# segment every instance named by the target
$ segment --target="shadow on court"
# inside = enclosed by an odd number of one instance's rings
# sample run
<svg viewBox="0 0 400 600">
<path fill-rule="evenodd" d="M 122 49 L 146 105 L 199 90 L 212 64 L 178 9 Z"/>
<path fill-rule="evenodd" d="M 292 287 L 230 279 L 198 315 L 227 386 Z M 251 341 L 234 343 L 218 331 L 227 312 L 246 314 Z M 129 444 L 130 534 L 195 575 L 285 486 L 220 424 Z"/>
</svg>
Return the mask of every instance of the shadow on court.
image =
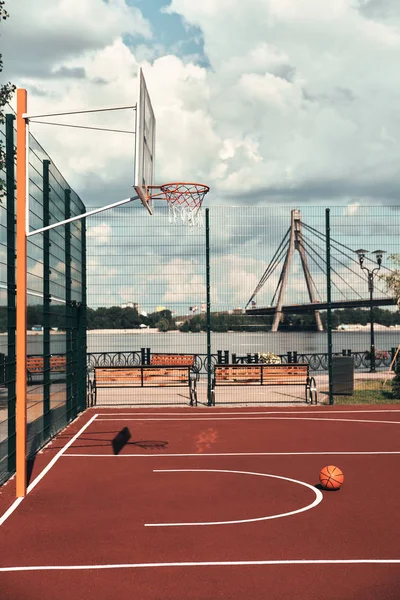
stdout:
<svg viewBox="0 0 400 600">
<path fill-rule="evenodd" d="M 141 448 L 150 450 L 153 449 L 165 449 L 169 443 L 167 441 L 159 440 L 146 440 L 130 441 L 131 437 L 131 433 L 128 428 L 129 427 L 124 427 L 113 439 L 111 443 L 114 455 L 118 455 L 121 451 L 126 445 L 136 446 Z"/>
<path fill-rule="evenodd" d="M 27 459 L 27 485 L 29 485 L 31 481 L 33 471 L 35 462 L 36 455 L 32 457 Z"/>
<path fill-rule="evenodd" d="M 341 488 L 331 488 L 333 489 L 323 487 L 320 483 L 319 483 L 314 486 L 314 487 L 319 490 L 323 492 L 327 492 L 331 493 L 332 492 L 336 492 L 340 491 Z"/>
</svg>

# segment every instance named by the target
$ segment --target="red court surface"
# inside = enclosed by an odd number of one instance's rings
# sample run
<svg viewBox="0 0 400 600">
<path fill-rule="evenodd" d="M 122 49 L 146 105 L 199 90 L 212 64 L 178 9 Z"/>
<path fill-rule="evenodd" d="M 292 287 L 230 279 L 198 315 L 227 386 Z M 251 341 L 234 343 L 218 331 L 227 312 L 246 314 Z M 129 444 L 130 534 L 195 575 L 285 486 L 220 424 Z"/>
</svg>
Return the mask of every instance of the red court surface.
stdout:
<svg viewBox="0 0 400 600">
<path fill-rule="evenodd" d="M 129 598 L 144 600 L 272 599 L 383 600 L 400 598 L 400 529 L 399 508 L 400 410 L 390 406 L 352 407 L 315 407 L 296 408 L 100 409 L 87 411 L 40 453 L 35 462 L 28 495 L 22 501 L 14 502 L 14 482 L 2 487 L 0 497 L 0 599 L 37 600 L 49 597 L 59 600 Z M 342 488 L 334 493 L 317 488 L 319 470 L 330 463 L 340 467 L 346 477 Z M 115 438 L 127 427 L 130 433 L 130 440 Z"/>
</svg>

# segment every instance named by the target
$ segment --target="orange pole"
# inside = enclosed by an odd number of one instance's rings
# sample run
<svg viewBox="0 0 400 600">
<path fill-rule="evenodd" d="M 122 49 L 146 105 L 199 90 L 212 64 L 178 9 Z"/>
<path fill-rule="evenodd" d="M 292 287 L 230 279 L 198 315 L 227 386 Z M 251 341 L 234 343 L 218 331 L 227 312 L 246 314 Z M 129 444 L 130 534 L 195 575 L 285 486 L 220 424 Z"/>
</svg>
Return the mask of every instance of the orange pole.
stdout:
<svg viewBox="0 0 400 600">
<path fill-rule="evenodd" d="M 23 89 L 17 89 L 17 122 L 16 165 L 16 497 L 22 497 L 26 495 L 27 483 L 27 462 L 26 458 L 27 426 L 27 385 L 26 380 L 27 344 L 27 249 L 26 222 L 27 190 L 27 142 L 26 138 L 27 126 L 26 119 L 21 116 L 27 113 L 27 91 Z"/>
</svg>

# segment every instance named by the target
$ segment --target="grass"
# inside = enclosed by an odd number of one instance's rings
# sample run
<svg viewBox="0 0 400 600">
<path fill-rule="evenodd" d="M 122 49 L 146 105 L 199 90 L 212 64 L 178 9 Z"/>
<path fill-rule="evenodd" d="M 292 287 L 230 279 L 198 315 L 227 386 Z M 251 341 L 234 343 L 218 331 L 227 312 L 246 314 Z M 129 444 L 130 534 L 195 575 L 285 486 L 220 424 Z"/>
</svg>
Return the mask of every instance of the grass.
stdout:
<svg viewBox="0 0 400 600">
<path fill-rule="evenodd" d="M 375 380 L 363 380 L 355 383 L 354 395 L 350 396 L 334 395 L 334 405 L 348 405 L 371 404 L 400 404 L 400 399 L 394 398 L 391 389 L 391 382 L 389 382 L 383 387 L 383 380 L 379 381 Z"/>
</svg>

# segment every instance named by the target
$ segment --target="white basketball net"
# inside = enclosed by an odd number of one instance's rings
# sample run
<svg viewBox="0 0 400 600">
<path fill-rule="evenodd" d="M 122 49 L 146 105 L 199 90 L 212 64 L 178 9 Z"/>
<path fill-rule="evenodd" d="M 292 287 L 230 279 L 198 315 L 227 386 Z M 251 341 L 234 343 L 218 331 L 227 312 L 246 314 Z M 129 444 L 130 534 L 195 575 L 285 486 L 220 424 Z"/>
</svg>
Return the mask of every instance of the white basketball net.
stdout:
<svg viewBox="0 0 400 600">
<path fill-rule="evenodd" d="M 209 190 L 208 186 L 202 184 L 190 183 L 184 183 L 180 182 L 167 184 L 160 186 L 161 191 L 163 192 L 168 203 L 169 213 L 169 223 L 177 223 L 180 219 L 182 223 L 188 224 L 190 228 L 204 226 L 203 216 L 201 208 L 203 200 Z"/>
</svg>

